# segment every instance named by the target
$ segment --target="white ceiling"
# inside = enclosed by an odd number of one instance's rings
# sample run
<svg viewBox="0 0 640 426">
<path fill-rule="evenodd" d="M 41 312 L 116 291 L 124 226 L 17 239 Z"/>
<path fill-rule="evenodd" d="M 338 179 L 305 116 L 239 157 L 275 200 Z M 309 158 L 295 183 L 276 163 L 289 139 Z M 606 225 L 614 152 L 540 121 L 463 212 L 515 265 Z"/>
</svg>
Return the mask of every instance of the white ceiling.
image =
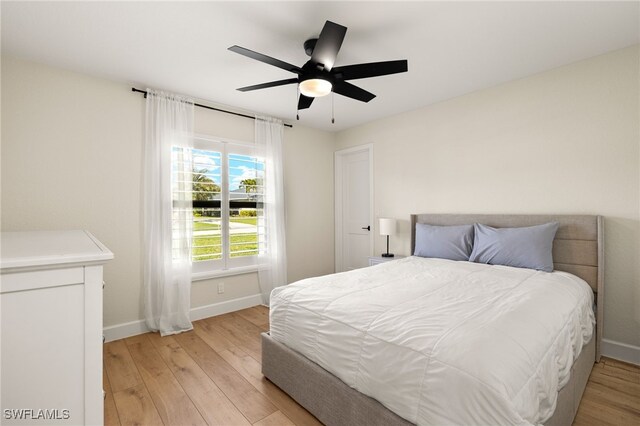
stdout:
<svg viewBox="0 0 640 426">
<path fill-rule="evenodd" d="M 308 59 L 302 47 L 304 40 L 318 35 L 325 21 L 331 20 L 349 28 L 335 66 L 387 60 L 408 59 L 409 73 L 353 81 L 376 96 L 368 105 L 335 94 L 335 124 L 331 125 L 331 96 L 317 99 L 310 109 L 300 112 L 300 124 L 325 130 L 336 131 L 523 77 L 640 42 L 639 2 L 238 2 L 84 2 L 46 3 L 1 1 L 1 31 L 3 52 L 77 71 L 127 82 L 140 88 L 153 87 L 185 94 L 218 104 L 279 117 L 295 124 L 296 86 L 292 85 L 244 93 L 236 91 L 237 87 L 292 77 L 296 75 L 228 51 L 228 47 L 236 44 L 300 66 Z"/>
</svg>

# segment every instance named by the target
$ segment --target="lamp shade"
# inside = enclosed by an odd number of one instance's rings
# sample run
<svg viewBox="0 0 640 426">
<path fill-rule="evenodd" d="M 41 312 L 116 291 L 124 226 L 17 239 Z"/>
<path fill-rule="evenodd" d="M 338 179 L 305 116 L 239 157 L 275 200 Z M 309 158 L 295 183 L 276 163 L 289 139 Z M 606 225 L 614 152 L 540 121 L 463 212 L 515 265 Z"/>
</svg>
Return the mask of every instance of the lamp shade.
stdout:
<svg viewBox="0 0 640 426">
<path fill-rule="evenodd" d="M 379 221 L 379 231 L 380 235 L 395 235 L 396 231 L 396 220 L 391 218 L 380 218 Z"/>
</svg>

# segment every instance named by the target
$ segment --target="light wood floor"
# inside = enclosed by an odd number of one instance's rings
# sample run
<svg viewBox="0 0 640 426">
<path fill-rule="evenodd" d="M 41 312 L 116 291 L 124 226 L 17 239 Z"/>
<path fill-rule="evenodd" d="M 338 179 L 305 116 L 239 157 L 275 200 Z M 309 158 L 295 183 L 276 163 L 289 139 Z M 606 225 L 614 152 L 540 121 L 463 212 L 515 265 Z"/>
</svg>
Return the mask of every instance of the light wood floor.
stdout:
<svg viewBox="0 0 640 426">
<path fill-rule="evenodd" d="M 264 426 L 319 425 L 318 420 L 261 375 L 261 353 L 260 332 L 268 330 L 268 308 L 255 307 L 195 322 L 194 331 L 162 338 L 155 334 L 146 334 L 104 344 L 105 425 L 255 425 Z M 640 368 L 606 358 L 594 367 L 574 425 L 640 425 Z"/>
<path fill-rule="evenodd" d="M 608 358 L 603 357 L 600 362 L 594 366 L 584 393 L 573 426 L 626 425 L 640 426 L 640 367 Z"/>
</svg>

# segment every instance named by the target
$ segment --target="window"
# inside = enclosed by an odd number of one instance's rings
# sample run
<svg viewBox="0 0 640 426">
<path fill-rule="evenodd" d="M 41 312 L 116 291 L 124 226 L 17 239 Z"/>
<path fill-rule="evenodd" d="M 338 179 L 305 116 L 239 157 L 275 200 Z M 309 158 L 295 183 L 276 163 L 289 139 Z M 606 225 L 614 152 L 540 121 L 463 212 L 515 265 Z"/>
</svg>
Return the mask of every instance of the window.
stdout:
<svg viewBox="0 0 640 426">
<path fill-rule="evenodd" d="M 264 220 L 262 204 L 264 173 L 264 161 L 253 144 L 217 141 L 197 138 L 190 153 L 193 166 L 192 203 L 193 213 L 192 217 L 193 233 L 192 249 L 193 271 L 195 277 L 238 268 L 247 268 L 257 264 L 257 256 L 264 247 Z M 181 161 L 181 148 L 174 148 L 172 162 Z M 174 200 L 174 222 L 178 220 L 180 205 Z M 174 192 L 177 187 L 177 182 L 174 174 Z"/>
</svg>

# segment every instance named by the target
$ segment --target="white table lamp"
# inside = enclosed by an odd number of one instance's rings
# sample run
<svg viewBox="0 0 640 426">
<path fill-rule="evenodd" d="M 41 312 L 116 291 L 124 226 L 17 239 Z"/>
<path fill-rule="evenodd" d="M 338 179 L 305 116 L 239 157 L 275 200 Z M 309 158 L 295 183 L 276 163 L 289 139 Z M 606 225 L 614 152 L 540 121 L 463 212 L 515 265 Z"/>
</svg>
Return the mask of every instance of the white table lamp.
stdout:
<svg viewBox="0 0 640 426">
<path fill-rule="evenodd" d="M 379 218 L 379 230 L 380 234 L 387 237 L 387 251 L 380 256 L 385 257 L 394 257 L 394 253 L 389 253 L 389 235 L 395 235 L 396 231 L 396 220 L 391 218 Z"/>
</svg>

